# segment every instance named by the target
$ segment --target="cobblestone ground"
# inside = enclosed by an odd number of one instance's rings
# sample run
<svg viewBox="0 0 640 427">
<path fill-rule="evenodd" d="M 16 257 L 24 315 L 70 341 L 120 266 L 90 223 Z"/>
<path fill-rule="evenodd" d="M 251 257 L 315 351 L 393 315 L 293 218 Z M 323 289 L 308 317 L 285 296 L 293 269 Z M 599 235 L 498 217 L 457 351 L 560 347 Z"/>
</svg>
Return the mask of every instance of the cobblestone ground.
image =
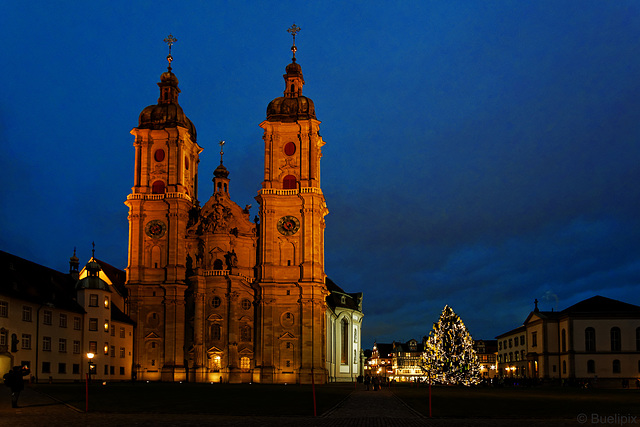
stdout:
<svg viewBox="0 0 640 427">
<path fill-rule="evenodd" d="M 356 391 L 330 411 L 319 417 L 268 417 L 218 416 L 191 414 L 186 415 L 174 414 L 114 414 L 84 413 L 82 408 L 72 408 L 28 388 L 21 394 L 18 408 L 11 408 L 9 390 L 3 386 L 0 392 L 0 426 L 41 426 L 84 426 L 93 427 L 136 426 L 256 426 L 350 427 L 419 426 L 448 427 L 459 426 L 463 427 L 472 426 L 500 427 L 504 426 L 531 427 L 556 426 L 580 426 L 576 420 L 517 420 L 495 419 L 429 419 L 414 411 L 387 390 L 375 391 Z"/>
</svg>

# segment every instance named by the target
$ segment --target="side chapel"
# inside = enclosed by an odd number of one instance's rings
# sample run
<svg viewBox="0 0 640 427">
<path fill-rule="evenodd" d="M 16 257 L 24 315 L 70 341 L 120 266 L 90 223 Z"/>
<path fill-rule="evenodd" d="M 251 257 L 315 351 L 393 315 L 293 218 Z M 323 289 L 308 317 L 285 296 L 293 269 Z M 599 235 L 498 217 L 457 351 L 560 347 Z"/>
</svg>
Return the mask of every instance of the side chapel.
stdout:
<svg viewBox="0 0 640 427">
<path fill-rule="evenodd" d="M 160 76 L 160 96 L 157 103 L 142 110 L 138 126 L 130 132 L 135 138 L 134 186 L 125 203 L 129 208 L 129 250 L 126 285 L 129 291 L 128 312 L 137 325 L 135 333 L 134 372 L 139 380 L 215 382 L 305 383 L 335 381 L 354 381 L 360 373 L 360 334 L 362 319 L 362 293 L 349 294 L 327 279 L 324 268 L 324 219 L 328 211 L 320 183 L 321 148 L 325 143 L 320 134 L 313 101 L 302 95 L 304 80 L 300 65 L 296 61 L 295 37 L 301 28 L 294 25 L 287 31 L 293 35 L 292 61 L 286 68 L 284 94 L 268 103 L 266 120 L 261 123 L 265 147 L 264 178 L 256 199 L 259 205 L 259 217 L 250 220 L 250 205 L 243 208 L 230 199 L 229 172 L 223 164 L 224 141 L 220 143 L 221 162 L 213 173 L 213 193 L 202 207 L 198 200 L 198 169 L 200 148 L 195 128 L 178 103 L 178 80 L 171 67 L 171 48 L 176 39 L 170 35 L 165 41 L 169 44 L 168 69 Z"/>
</svg>

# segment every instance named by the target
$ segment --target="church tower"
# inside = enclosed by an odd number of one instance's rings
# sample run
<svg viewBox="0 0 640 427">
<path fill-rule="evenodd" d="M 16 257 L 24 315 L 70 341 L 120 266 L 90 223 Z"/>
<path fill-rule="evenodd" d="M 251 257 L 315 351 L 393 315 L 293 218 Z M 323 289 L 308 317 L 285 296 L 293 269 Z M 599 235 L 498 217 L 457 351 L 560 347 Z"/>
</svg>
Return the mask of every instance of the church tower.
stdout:
<svg viewBox="0 0 640 427">
<path fill-rule="evenodd" d="M 275 99 L 267 106 L 267 118 L 261 125 L 265 147 L 264 179 L 257 197 L 260 217 L 257 272 L 259 284 L 257 318 L 259 334 L 256 338 L 256 365 L 260 370 L 260 382 L 276 382 L 321 383 L 326 381 L 325 354 L 326 325 L 325 316 L 327 289 L 325 285 L 324 256 L 324 217 L 328 212 L 320 184 L 320 170 L 321 148 L 325 143 L 319 133 L 319 122 L 316 118 L 313 101 L 302 95 L 304 81 L 301 67 L 296 61 L 295 37 L 300 28 L 294 25 L 288 30 L 293 35 L 292 62 L 286 67 L 284 96 Z"/>
<path fill-rule="evenodd" d="M 130 132 L 135 138 L 134 186 L 125 203 L 129 208 L 129 254 L 126 283 L 129 294 L 129 315 L 137 323 L 134 354 L 134 371 L 140 380 L 179 381 L 185 379 L 184 352 L 186 269 L 187 251 L 184 239 L 191 209 L 197 206 L 197 187 L 199 155 L 202 149 L 196 142 L 196 130 L 178 103 L 178 80 L 171 68 L 171 46 L 177 40 L 170 35 L 165 41 L 169 44 L 168 67 L 159 79 L 160 96 L 157 104 L 146 107 L 139 116 L 139 125 Z"/>
</svg>

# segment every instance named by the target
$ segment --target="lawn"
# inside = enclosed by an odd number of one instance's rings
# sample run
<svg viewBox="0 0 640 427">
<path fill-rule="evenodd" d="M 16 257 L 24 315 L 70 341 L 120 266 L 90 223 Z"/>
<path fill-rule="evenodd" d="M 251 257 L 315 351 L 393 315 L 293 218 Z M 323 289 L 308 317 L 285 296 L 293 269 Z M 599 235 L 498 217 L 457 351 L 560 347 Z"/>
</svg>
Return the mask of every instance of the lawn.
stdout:
<svg viewBox="0 0 640 427">
<path fill-rule="evenodd" d="M 225 415 L 264 416 L 313 416 L 313 391 L 310 385 L 221 384 L 131 383 L 109 383 L 105 386 L 95 381 L 89 388 L 89 408 L 91 412 L 118 413 L 179 413 Z M 35 390 L 48 394 L 61 401 L 82 410 L 85 408 L 85 384 L 40 384 L 32 386 Z M 353 389 L 353 384 L 331 384 L 315 386 L 317 410 L 318 416 L 330 409 L 345 398 Z"/>
<path fill-rule="evenodd" d="M 589 415 L 594 414 L 608 415 L 619 414 L 640 415 L 640 390 L 618 390 L 596 389 L 584 390 L 576 388 L 544 387 L 522 388 L 476 388 L 433 386 L 432 391 L 432 417 L 461 418 L 533 418 L 546 419 L 573 418 L 582 413 Z M 417 387 L 399 385 L 392 388 L 393 392 L 407 404 L 425 416 L 429 415 L 428 386 Z"/>
</svg>

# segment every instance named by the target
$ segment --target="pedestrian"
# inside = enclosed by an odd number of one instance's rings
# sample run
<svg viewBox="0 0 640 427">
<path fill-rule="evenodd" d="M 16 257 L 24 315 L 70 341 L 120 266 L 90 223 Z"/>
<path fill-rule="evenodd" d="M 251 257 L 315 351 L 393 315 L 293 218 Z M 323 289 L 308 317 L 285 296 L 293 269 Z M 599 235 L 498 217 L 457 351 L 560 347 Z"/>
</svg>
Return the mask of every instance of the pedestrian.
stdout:
<svg viewBox="0 0 640 427">
<path fill-rule="evenodd" d="M 6 385 L 10 388 L 11 392 L 12 400 L 12 407 L 17 409 L 18 405 L 18 400 L 20 392 L 24 389 L 24 383 L 23 376 L 29 375 L 29 369 L 25 366 L 21 368 L 20 366 L 14 366 L 12 370 L 11 370 L 3 376 L 4 381 Z"/>
<path fill-rule="evenodd" d="M 373 385 L 373 390 L 376 391 L 378 390 L 379 386 L 379 378 L 376 376 L 374 376 L 372 381 Z"/>
<path fill-rule="evenodd" d="M 368 375 L 366 375 L 364 379 L 364 383 L 366 386 L 366 391 L 369 391 L 369 387 L 371 380 L 370 376 Z"/>
</svg>

